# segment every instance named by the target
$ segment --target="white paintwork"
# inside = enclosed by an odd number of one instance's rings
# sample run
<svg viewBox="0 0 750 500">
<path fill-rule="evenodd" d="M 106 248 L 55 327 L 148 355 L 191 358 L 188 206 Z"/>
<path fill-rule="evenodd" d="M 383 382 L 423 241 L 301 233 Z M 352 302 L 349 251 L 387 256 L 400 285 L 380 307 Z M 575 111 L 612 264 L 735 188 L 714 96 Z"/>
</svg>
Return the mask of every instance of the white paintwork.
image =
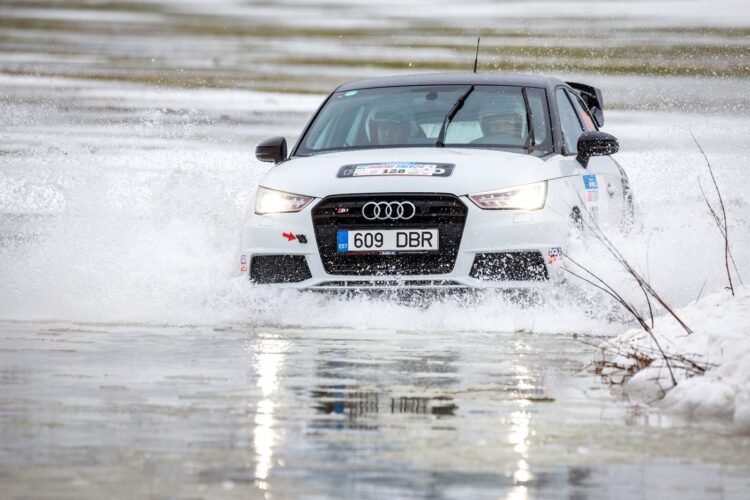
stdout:
<svg viewBox="0 0 750 500">
<path fill-rule="evenodd" d="M 253 255 L 284 254 L 305 255 L 313 277 L 304 282 L 282 286 L 298 288 L 312 287 L 327 281 L 384 281 L 388 276 L 352 276 L 330 275 L 325 272 L 319 254 L 313 226 L 311 211 L 322 198 L 333 195 L 364 193 L 449 193 L 460 197 L 469 209 L 456 263 L 452 273 L 437 275 L 420 275 L 389 277 L 394 280 L 454 280 L 465 286 L 480 288 L 512 288 L 543 287 L 555 282 L 561 276 L 560 261 L 548 264 L 551 280 L 544 283 L 498 281 L 481 281 L 468 276 L 476 253 L 520 250 L 539 250 L 546 259 L 551 248 L 565 248 L 569 233 L 571 209 L 575 206 L 593 210 L 601 225 L 619 224 L 623 206 L 620 173 L 612 159 L 605 157 L 592 158 L 585 170 L 573 156 L 555 155 L 542 159 L 526 155 L 486 149 L 421 148 L 379 149 L 321 154 L 315 156 L 293 158 L 272 168 L 260 182 L 263 187 L 316 197 L 315 201 L 298 213 L 268 214 L 261 216 L 252 213 L 244 224 L 241 251 L 249 260 Z M 548 180 L 547 200 L 544 209 L 534 211 L 512 210 L 484 210 L 476 206 L 466 195 L 490 190 L 521 185 Z M 445 177 L 421 177 L 391 176 L 338 178 L 336 173 L 345 165 L 376 162 L 430 162 L 451 163 L 456 166 L 451 176 Z M 590 202 L 583 181 L 583 175 L 597 175 L 596 199 Z M 284 232 L 307 235 L 308 243 L 304 244 L 282 237 Z"/>
<path fill-rule="evenodd" d="M 421 192 L 439 192 L 463 195 L 499 188 L 514 186 L 566 175 L 558 162 L 547 162 L 531 156 L 491 150 L 471 148 L 454 149 L 450 148 L 418 147 L 417 148 L 375 149 L 333 153 L 297 158 L 284 162 L 272 168 L 261 181 L 262 186 L 289 192 L 314 196 L 320 198 L 336 194 L 355 193 Z M 377 162 L 419 162 L 452 163 L 457 166 L 449 177 L 386 176 L 337 178 L 337 173 L 343 165 L 374 163 Z"/>
</svg>

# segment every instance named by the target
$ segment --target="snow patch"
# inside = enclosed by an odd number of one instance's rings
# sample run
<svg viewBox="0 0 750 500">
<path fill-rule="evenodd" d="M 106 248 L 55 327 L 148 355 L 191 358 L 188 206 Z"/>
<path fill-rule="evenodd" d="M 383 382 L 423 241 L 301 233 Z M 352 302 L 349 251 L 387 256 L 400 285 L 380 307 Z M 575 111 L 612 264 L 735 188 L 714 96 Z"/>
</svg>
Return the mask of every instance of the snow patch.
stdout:
<svg viewBox="0 0 750 500">
<path fill-rule="evenodd" d="M 691 419 L 717 419 L 730 421 L 738 432 L 750 434 L 750 306 L 750 289 L 742 287 L 737 289 L 734 297 L 727 291 L 716 292 L 675 312 L 694 331 L 690 335 L 669 316 L 657 317 L 652 333 L 670 361 L 668 367 L 652 337 L 642 329 L 631 330 L 600 345 L 601 359 L 596 361 L 603 374 L 615 383 L 623 382 L 626 393 L 632 400 L 656 405 L 668 412 L 681 415 Z M 674 387 L 669 368 L 678 383 Z M 700 367 L 706 370 L 702 375 Z"/>
</svg>

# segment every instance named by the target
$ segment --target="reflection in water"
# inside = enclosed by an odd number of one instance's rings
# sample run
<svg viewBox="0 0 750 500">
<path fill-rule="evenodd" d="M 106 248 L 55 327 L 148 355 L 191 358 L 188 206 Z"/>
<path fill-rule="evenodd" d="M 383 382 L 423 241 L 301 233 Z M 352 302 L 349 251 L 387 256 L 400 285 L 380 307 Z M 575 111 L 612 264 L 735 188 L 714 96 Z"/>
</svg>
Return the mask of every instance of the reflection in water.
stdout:
<svg viewBox="0 0 750 500">
<path fill-rule="evenodd" d="M 453 404 L 451 398 L 443 396 L 433 398 L 419 397 L 409 397 L 391 398 L 391 413 L 404 413 L 427 414 L 442 416 L 454 416 L 457 405 Z"/>
<path fill-rule="evenodd" d="M 394 378 L 394 384 L 414 384 L 415 378 L 424 385 L 433 387 L 454 385 L 456 381 L 455 375 L 459 370 L 455 364 L 460 358 L 456 352 L 449 351 L 437 353 L 425 353 L 418 356 L 401 356 L 390 363 L 389 371 Z M 347 349 L 321 349 L 319 352 L 320 358 L 317 363 L 316 373 L 319 377 L 332 379 L 349 378 L 353 372 L 358 372 L 369 365 L 361 360 L 351 361 L 347 359 L 353 353 Z"/>
<path fill-rule="evenodd" d="M 513 489 L 509 491 L 504 500 L 526 500 L 528 497 L 528 488 L 523 485 L 517 485 Z"/>
<path fill-rule="evenodd" d="M 438 417 L 453 416 L 457 408 L 452 398 L 443 396 L 429 397 L 394 396 L 384 391 L 366 390 L 344 384 L 342 380 L 341 384 L 320 385 L 312 393 L 318 413 L 328 416 L 347 418 L 320 418 L 313 425 L 322 428 L 372 430 L 378 429 L 377 415 L 417 414 L 422 415 L 433 415 Z M 413 386 L 415 379 L 425 386 L 437 387 L 454 385 L 456 381 L 454 374 L 459 371 L 455 363 L 459 358 L 458 354 L 449 350 L 445 352 L 437 352 L 425 353 L 419 356 L 400 356 L 389 365 L 389 370 L 397 379 L 393 385 L 406 384 Z M 316 371 L 319 377 L 329 379 L 352 379 L 352 374 L 368 369 L 372 366 L 367 359 L 351 360 L 351 350 L 334 348 L 319 351 L 321 357 L 318 361 Z"/>
<path fill-rule="evenodd" d="M 511 426 L 508 441 L 513 447 L 513 451 L 518 454 L 518 459 L 515 464 L 513 475 L 514 483 L 519 486 L 511 492 L 515 498 L 526 498 L 527 490 L 524 485 L 534 480 L 529 464 L 529 443 L 531 416 L 529 400 L 518 400 L 520 408 L 511 414 Z M 542 392 L 543 383 L 534 376 L 526 366 L 518 363 L 513 368 L 516 389 L 522 394 L 525 393 L 530 394 Z"/>
<path fill-rule="evenodd" d="M 533 476 L 529 469 L 528 458 L 528 454 L 529 448 L 528 443 L 528 439 L 530 431 L 530 413 L 524 410 L 516 411 L 511 414 L 511 429 L 508 440 L 513 446 L 513 450 L 520 456 L 516 464 L 516 469 L 513 474 L 515 482 L 521 484 L 531 481 Z"/>
<path fill-rule="evenodd" d="M 278 376 L 283 364 L 288 346 L 287 342 L 275 337 L 263 338 L 249 348 L 255 357 L 255 367 L 258 379 L 256 385 L 260 389 L 262 397 L 257 403 L 254 420 L 253 441 L 255 456 L 255 463 L 254 476 L 258 487 L 264 490 L 268 488 L 266 481 L 273 466 L 273 455 L 278 435 L 274 429 L 274 413 L 275 405 L 272 398 L 279 387 Z"/>
<path fill-rule="evenodd" d="M 269 399 L 265 399 L 258 402 L 254 421 L 255 427 L 253 432 L 254 436 L 253 442 L 256 456 L 255 477 L 262 480 L 267 479 L 269 471 L 272 467 L 273 447 L 275 439 L 275 434 L 272 427 L 274 422 L 273 415 L 274 403 Z"/>
<path fill-rule="evenodd" d="M 430 398 L 426 397 L 391 397 L 386 393 L 348 388 L 344 385 L 322 386 L 311 392 L 316 401 L 315 408 L 322 414 L 347 416 L 346 421 L 338 420 L 334 421 L 334 426 L 339 428 L 344 427 L 345 423 L 348 428 L 365 429 L 377 429 L 376 425 L 370 425 L 356 421 L 361 418 L 373 417 L 378 414 L 410 414 L 433 415 L 440 417 L 447 416 L 454 416 L 455 411 L 458 407 L 453 402 L 452 398 L 442 396 Z"/>
<path fill-rule="evenodd" d="M 379 342 L 356 344 L 362 348 L 344 347 L 340 338 L 307 338 L 315 333 L 305 332 L 302 340 L 285 333 L 260 335 L 251 344 L 258 397 L 252 401 L 254 458 L 251 471 L 256 495 L 286 497 L 398 498 L 403 497 L 486 497 L 517 500 L 548 496 L 580 499 L 605 497 L 600 492 L 622 492 L 637 497 L 643 486 L 632 485 L 631 478 L 644 476 L 644 470 L 634 466 L 622 471 L 611 464 L 591 465 L 597 445 L 591 445 L 591 456 L 577 447 L 589 424 L 602 433 L 602 424 L 628 430 L 622 421 L 624 410 L 613 420 L 592 411 L 592 406 L 581 398 L 578 384 L 575 391 L 560 391 L 557 387 L 568 387 L 569 377 L 578 379 L 579 364 L 557 366 L 560 350 L 568 348 L 569 340 L 508 334 L 487 336 L 499 345 L 463 354 L 444 349 L 436 355 L 397 345 L 390 351 Z M 626 479 L 613 481 L 612 470 Z M 644 436 L 630 433 L 642 442 Z M 571 468 L 570 460 L 581 464 Z M 577 344 L 568 349 L 578 352 Z"/>
</svg>

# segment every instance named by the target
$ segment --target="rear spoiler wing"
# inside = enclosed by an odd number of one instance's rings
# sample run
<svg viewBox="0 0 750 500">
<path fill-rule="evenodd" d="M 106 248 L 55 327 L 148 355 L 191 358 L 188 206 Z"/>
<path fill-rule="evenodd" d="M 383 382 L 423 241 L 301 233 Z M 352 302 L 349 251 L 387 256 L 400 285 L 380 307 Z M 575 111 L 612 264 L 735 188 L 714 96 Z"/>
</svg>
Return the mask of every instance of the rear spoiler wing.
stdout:
<svg viewBox="0 0 750 500">
<path fill-rule="evenodd" d="M 596 121 L 598 126 L 603 126 L 604 122 L 603 107 L 603 97 L 600 89 L 584 84 L 572 82 L 566 82 L 569 86 L 575 90 L 590 110 Z"/>
</svg>

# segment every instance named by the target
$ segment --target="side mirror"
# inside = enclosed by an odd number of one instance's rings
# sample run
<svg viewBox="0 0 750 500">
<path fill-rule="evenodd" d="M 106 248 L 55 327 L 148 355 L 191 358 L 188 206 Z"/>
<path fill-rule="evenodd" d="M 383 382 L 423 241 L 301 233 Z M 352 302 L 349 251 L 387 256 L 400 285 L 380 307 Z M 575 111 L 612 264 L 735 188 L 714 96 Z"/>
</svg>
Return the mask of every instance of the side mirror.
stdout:
<svg viewBox="0 0 750 500">
<path fill-rule="evenodd" d="M 619 149 L 619 143 L 615 137 L 607 133 L 599 131 L 588 131 L 581 134 L 578 140 L 577 147 L 578 152 L 577 159 L 585 169 L 588 165 L 589 159 L 594 156 L 604 156 L 616 153 Z"/>
<path fill-rule="evenodd" d="M 604 114 L 601 108 L 597 107 L 592 107 L 590 110 L 594 120 L 597 126 L 600 127 L 604 126 Z"/>
<path fill-rule="evenodd" d="M 274 137 L 269 139 L 265 140 L 258 144 L 255 151 L 256 157 L 259 161 L 268 162 L 279 163 L 287 158 L 287 144 L 284 137 Z"/>
</svg>

